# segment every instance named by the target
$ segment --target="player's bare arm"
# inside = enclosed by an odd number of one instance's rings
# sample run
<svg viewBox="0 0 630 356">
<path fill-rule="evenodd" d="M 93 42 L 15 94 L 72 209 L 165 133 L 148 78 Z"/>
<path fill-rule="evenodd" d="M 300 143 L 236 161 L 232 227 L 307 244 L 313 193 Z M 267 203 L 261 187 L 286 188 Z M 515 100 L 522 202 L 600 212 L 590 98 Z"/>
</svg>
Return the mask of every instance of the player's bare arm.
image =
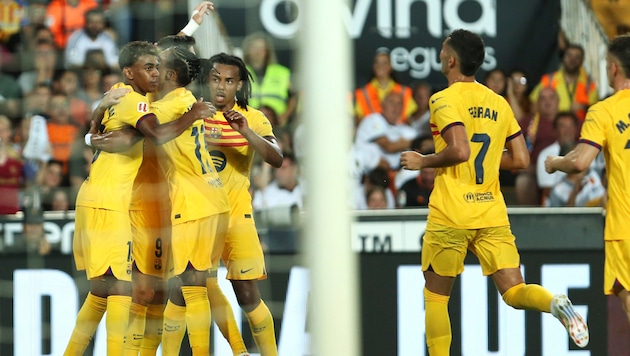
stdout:
<svg viewBox="0 0 630 356">
<path fill-rule="evenodd" d="M 443 150 L 435 154 L 421 155 L 418 152 L 406 151 L 401 154 L 401 164 L 403 168 L 411 170 L 416 170 L 424 168 L 435 168 L 453 166 L 463 162 L 467 161 L 470 155 L 470 148 L 465 127 L 462 125 L 454 125 L 441 133 L 448 146 Z"/>
<path fill-rule="evenodd" d="M 545 169 L 549 174 L 559 170 L 568 173 L 577 173 L 586 170 L 591 164 L 599 152 L 599 149 L 589 144 L 583 143 L 579 143 L 574 149 L 564 156 L 548 156 L 545 161 Z"/>
<path fill-rule="evenodd" d="M 266 162 L 278 169 L 282 165 L 283 159 L 283 154 L 274 136 L 270 136 L 262 137 L 249 128 L 247 119 L 243 115 L 238 112 L 233 110 L 230 110 L 223 113 L 224 116 L 231 127 L 245 137 L 249 143 L 262 158 Z"/>
<path fill-rule="evenodd" d="M 523 136 L 522 134 L 506 142 L 506 150 L 501 158 L 500 169 L 510 170 L 515 169 L 524 169 L 528 167 L 530 162 L 530 156 Z"/>
<path fill-rule="evenodd" d="M 191 109 L 176 120 L 164 124 L 160 124 L 158 118 L 155 114 L 148 114 L 140 123 L 137 128 L 144 136 L 152 141 L 155 145 L 160 145 L 173 139 L 180 135 L 197 120 L 201 120 L 213 116 L 216 112 L 215 107 L 209 102 L 204 102 L 202 97 L 196 103 L 192 105 Z"/>
</svg>

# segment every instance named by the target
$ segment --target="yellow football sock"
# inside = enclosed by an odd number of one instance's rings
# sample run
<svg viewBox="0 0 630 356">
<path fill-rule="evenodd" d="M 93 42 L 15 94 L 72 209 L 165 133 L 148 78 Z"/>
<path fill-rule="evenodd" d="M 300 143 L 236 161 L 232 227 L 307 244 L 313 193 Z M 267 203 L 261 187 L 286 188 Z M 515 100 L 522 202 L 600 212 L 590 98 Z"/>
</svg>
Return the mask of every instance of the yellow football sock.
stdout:
<svg viewBox="0 0 630 356">
<path fill-rule="evenodd" d="M 210 322 L 211 318 L 210 307 L 207 294 L 207 288 L 199 286 L 183 286 L 182 291 L 186 304 L 186 323 L 188 330 L 188 335 L 191 348 L 193 355 L 198 356 L 209 356 L 209 352 Z"/>
<path fill-rule="evenodd" d="M 131 296 L 112 295 L 107 298 L 107 312 L 106 319 L 107 341 L 107 355 L 123 355 L 125 346 L 125 337 L 128 326 L 131 303 Z"/>
<path fill-rule="evenodd" d="M 553 294 L 541 286 L 534 284 L 527 284 L 521 283 L 512 287 L 505 292 L 502 297 L 506 303 L 514 308 L 519 309 L 533 310 L 550 313 L 550 305 L 553 298 Z"/>
<path fill-rule="evenodd" d="M 64 354 L 66 356 L 82 355 L 87 347 L 107 307 L 107 299 L 88 293 L 87 297 L 77 316 L 76 324 Z"/>
<path fill-rule="evenodd" d="M 155 356 L 161 341 L 162 333 L 164 306 L 163 304 L 149 304 L 147 308 L 146 317 L 146 321 L 144 337 L 140 350 L 139 356 Z"/>
<path fill-rule="evenodd" d="M 143 340 L 145 329 L 147 306 L 135 303 L 132 302 L 130 310 L 129 323 L 126 335 L 125 350 L 125 356 L 138 356 L 139 351 Z"/>
<path fill-rule="evenodd" d="M 425 313 L 425 323 L 426 341 L 430 356 L 446 356 L 450 355 L 450 348 L 452 337 L 450 319 L 448 311 L 448 305 L 449 297 L 431 292 L 425 286 L 424 291 Z"/>
<path fill-rule="evenodd" d="M 219 287 L 217 277 L 207 278 L 206 285 L 208 292 L 208 298 L 209 300 L 213 318 L 222 334 L 229 343 L 234 355 L 238 355 L 247 352 L 243 339 L 239 330 L 235 319 L 233 310 L 226 297 Z"/>
<path fill-rule="evenodd" d="M 278 356 L 277 348 L 275 336 L 274 323 L 273 318 L 266 304 L 261 300 L 259 305 L 255 309 L 248 313 L 246 313 L 252 334 L 260 352 L 262 356 Z"/>
<path fill-rule="evenodd" d="M 186 306 L 179 306 L 173 303 L 169 300 L 167 303 L 163 313 L 162 352 L 164 356 L 175 356 L 179 355 L 182 341 L 186 330 Z"/>
</svg>

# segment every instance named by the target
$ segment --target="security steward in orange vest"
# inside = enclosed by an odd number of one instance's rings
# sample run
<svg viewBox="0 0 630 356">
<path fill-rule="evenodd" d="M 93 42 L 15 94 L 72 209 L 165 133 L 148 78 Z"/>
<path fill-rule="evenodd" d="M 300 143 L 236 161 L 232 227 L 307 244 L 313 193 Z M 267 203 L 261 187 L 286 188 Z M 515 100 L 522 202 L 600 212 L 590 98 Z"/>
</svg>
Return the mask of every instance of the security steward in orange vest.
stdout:
<svg viewBox="0 0 630 356">
<path fill-rule="evenodd" d="M 531 102 L 535 103 L 537 101 L 541 88 L 546 87 L 554 88 L 558 94 L 559 98 L 559 103 L 558 112 L 571 111 L 575 113 L 581 121 L 583 121 L 589 106 L 597 102 L 599 98 L 595 83 L 588 75 L 583 67 L 584 51 L 582 47 L 575 44 L 571 44 L 565 50 L 562 59 L 562 65 L 560 69 L 552 73 L 545 74 L 530 95 Z"/>
<path fill-rule="evenodd" d="M 392 76 L 392 69 L 389 52 L 388 48 L 379 48 L 376 52 L 372 66 L 373 76 L 369 83 L 355 90 L 354 101 L 355 99 L 355 114 L 358 123 L 363 117 L 376 112 L 381 112 L 381 103 L 383 99 L 389 92 L 402 93 L 403 97 L 403 111 L 398 121 L 399 123 L 403 122 L 418 108 L 412 96 L 412 90 L 408 87 L 395 82 Z"/>
</svg>

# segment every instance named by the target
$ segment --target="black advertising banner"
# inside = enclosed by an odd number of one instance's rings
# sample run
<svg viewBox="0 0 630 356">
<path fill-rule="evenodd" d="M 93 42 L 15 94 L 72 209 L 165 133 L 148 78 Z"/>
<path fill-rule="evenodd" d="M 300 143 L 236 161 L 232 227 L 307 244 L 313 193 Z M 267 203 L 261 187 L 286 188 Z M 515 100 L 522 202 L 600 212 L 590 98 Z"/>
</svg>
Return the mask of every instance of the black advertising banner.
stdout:
<svg viewBox="0 0 630 356">
<path fill-rule="evenodd" d="M 487 72 L 497 67 L 508 72 L 516 68 L 522 69 L 530 78 L 530 83 L 535 84 L 543 73 L 557 69 L 558 61 L 557 39 L 559 27 L 560 2 L 556 0 L 509 1 L 505 0 L 353 0 L 350 6 L 342 7 L 340 11 L 331 8 L 331 16 L 342 16 L 347 32 L 354 45 L 354 63 L 355 87 L 365 84 L 371 76 L 371 64 L 376 48 L 383 47 L 390 49 L 394 68 L 398 80 L 406 85 L 423 79 L 437 88 L 444 87 L 446 83 L 440 72 L 439 54 L 444 37 L 454 29 L 464 28 L 481 34 L 487 47 L 487 55 L 477 79 L 481 81 Z M 243 36 L 254 31 L 265 31 L 273 38 L 279 61 L 283 64 L 295 69 L 292 50 L 300 45 L 297 38 L 299 17 L 308 15 L 300 12 L 300 2 L 296 0 L 262 0 L 247 2 L 247 6 L 239 2 L 218 5 L 218 11 L 234 46 L 240 48 Z M 323 24 L 330 19 L 322 19 Z M 330 48 L 332 54 L 336 49 Z"/>
</svg>

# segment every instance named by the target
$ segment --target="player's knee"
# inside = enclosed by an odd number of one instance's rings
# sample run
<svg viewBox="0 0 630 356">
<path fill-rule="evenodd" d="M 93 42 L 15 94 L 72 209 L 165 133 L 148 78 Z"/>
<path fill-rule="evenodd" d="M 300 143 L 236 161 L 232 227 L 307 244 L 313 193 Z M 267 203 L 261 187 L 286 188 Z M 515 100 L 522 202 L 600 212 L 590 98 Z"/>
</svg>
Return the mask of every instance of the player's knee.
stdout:
<svg viewBox="0 0 630 356">
<path fill-rule="evenodd" d="M 503 299 L 506 304 L 516 309 L 522 309 L 522 306 L 520 302 L 520 298 L 518 297 L 518 293 L 520 289 L 524 287 L 524 283 L 520 283 L 508 289 L 502 296 Z"/>
<path fill-rule="evenodd" d="M 155 290 L 151 287 L 145 286 L 143 287 L 135 288 L 133 289 L 132 298 L 135 303 L 143 305 L 148 305 L 153 299 L 155 295 Z"/>
</svg>

